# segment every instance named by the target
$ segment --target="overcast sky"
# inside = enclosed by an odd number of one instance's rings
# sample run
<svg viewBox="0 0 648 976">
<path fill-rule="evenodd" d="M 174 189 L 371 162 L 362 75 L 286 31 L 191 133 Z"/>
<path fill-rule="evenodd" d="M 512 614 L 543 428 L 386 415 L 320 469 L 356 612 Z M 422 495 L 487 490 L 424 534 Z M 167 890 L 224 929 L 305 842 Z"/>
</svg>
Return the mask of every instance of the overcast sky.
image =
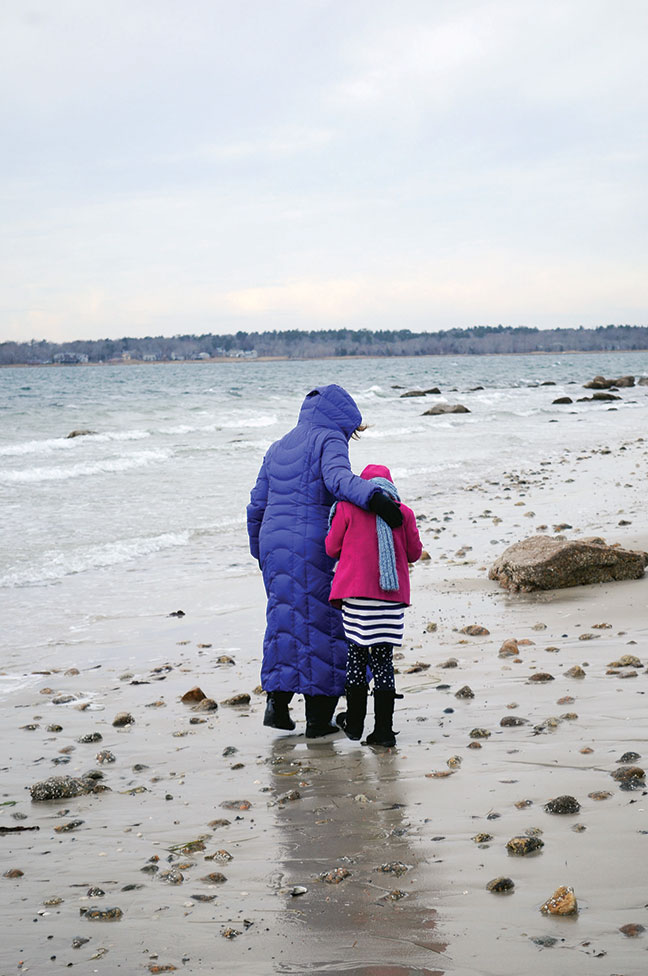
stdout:
<svg viewBox="0 0 648 976">
<path fill-rule="evenodd" d="M 0 86 L 2 241 L 0 248 L 0 341 L 295 328 L 410 328 L 416 331 L 499 323 L 540 327 L 648 322 L 647 103 L 648 2 L 642 0 L 99 0 L 4 0 L 0 15 Z"/>
</svg>

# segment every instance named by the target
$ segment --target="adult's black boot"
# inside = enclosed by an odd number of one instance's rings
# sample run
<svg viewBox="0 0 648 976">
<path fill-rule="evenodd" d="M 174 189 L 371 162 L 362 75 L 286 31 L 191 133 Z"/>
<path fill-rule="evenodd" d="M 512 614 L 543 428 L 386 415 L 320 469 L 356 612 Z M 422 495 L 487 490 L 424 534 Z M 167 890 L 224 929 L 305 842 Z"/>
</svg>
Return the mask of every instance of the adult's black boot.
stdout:
<svg viewBox="0 0 648 976">
<path fill-rule="evenodd" d="M 288 706 L 293 696 L 292 692 L 275 691 L 267 693 L 267 702 L 262 725 L 281 730 L 291 731 L 295 729 L 295 724 L 290 715 Z"/>
<path fill-rule="evenodd" d="M 373 732 L 366 737 L 366 744 L 388 747 L 396 746 L 395 734 L 392 727 L 395 695 L 395 690 L 374 690 L 374 712 L 375 726 Z"/>
<path fill-rule="evenodd" d="M 347 710 L 338 714 L 335 721 L 349 739 L 356 741 L 360 740 L 362 736 L 367 707 L 367 698 L 368 690 L 366 685 L 362 686 L 347 686 L 346 691 Z"/>
<path fill-rule="evenodd" d="M 338 696 L 312 695 L 305 695 L 306 730 L 305 734 L 307 738 L 319 738 L 338 732 L 339 728 L 331 722 L 338 699 Z"/>
</svg>

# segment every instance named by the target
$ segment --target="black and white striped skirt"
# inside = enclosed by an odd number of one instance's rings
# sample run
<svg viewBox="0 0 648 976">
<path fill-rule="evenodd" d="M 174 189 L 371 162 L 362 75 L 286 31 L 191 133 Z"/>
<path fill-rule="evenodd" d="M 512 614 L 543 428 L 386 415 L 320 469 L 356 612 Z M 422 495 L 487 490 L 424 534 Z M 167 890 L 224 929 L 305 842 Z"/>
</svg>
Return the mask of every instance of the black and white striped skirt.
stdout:
<svg viewBox="0 0 648 976">
<path fill-rule="evenodd" d="M 400 646 L 403 640 L 405 603 L 365 598 L 343 599 L 342 605 L 343 627 L 347 640 L 362 646 L 385 643 Z"/>
</svg>

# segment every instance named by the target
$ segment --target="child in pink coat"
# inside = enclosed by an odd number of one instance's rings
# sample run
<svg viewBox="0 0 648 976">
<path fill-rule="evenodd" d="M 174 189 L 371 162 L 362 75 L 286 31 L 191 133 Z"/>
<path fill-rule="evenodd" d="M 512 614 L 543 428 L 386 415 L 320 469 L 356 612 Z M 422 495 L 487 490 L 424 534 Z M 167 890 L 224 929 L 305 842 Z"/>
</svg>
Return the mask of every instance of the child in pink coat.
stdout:
<svg viewBox="0 0 648 976">
<path fill-rule="evenodd" d="M 339 560 L 335 573 L 329 600 L 342 609 L 344 631 L 349 649 L 346 679 L 347 710 L 337 715 L 336 722 L 350 739 L 361 740 L 366 714 L 368 688 L 366 676 L 368 664 L 374 677 L 374 731 L 365 739 L 369 745 L 395 746 L 395 734 L 392 727 L 395 692 L 392 648 L 403 643 L 404 611 L 410 602 L 409 564 L 419 559 L 422 549 L 414 513 L 406 505 L 400 504 L 404 524 L 393 530 L 379 517 L 348 502 L 340 502 L 333 505 L 325 546 L 328 555 Z M 393 500 L 401 502 L 388 468 L 380 465 L 368 465 L 360 477 L 373 482 Z"/>
</svg>

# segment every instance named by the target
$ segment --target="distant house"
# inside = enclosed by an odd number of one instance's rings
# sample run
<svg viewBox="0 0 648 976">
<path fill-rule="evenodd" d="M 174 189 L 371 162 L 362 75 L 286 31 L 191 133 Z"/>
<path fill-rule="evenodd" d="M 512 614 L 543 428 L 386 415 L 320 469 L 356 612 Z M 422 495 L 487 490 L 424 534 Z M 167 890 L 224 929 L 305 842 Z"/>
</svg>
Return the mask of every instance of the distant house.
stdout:
<svg viewBox="0 0 648 976">
<path fill-rule="evenodd" d="M 54 354 L 53 359 L 53 363 L 64 364 L 71 364 L 88 363 L 89 359 L 88 354 L 72 352 L 62 352 Z"/>
<path fill-rule="evenodd" d="M 199 360 L 209 360 L 211 357 L 209 353 L 205 352 L 202 352 L 198 353 L 196 358 Z"/>
<path fill-rule="evenodd" d="M 157 360 L 157 356 L 155 354 L 151 353 L 147 353 L 142 355 L 142 361 L 147 362 L 153 362 Z"/>
</svg>

